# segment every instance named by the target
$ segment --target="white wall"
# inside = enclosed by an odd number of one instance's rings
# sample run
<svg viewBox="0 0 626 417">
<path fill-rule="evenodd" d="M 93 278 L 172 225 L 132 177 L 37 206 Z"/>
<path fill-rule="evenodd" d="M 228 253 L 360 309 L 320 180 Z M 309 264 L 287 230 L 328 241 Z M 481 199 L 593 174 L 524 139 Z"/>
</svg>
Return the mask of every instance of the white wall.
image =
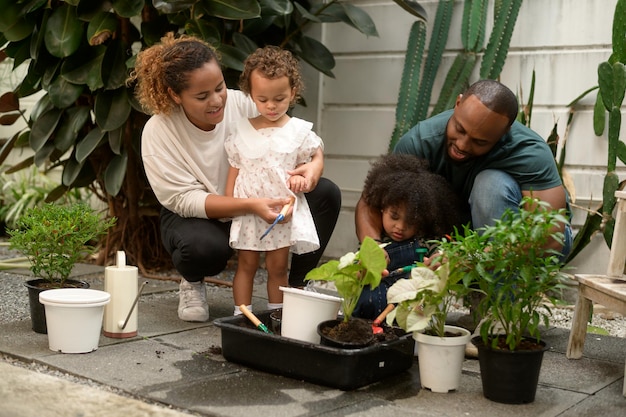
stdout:
<svg viewBox="0 0 626 417">
<path fill-rule="evenodd" d="M 343 206 L 338 225 L 325 255 L 335 257 L 355 248 L 357 244 L 354 227 L 354 208 L 371 160 L 386 151 L 394 124 L 395 108 L 409 29 L 415 19 L 392 1 L 353 0 L 352 3 L 366 10 L 375 21 L 380 37 L 370 39 L 345 24 L 328 24 L 322 30 L 322 41 L 334 54 L 336 59 L 335 78 L 320 76 L 318 109 L 306 109 L 306 117 L 315 117 L 316 129 L 325 142 L 325 175 L 341 187 L 343 198 Z M 597 85 L 597 66 L 610 55 L 612 18 L 616 0 L 525 0 L 520 11 L 501 81 L 516 92 L 523 91 L 523 98 L 527 97 L 533 69 L 536 74 L 536 81 L 532 128 L 546 138 L 557 120 L 559 135 L 564 136 L 568 110 L 566 105 L 590 87 Z M 602 182 L 606 164 L 607 137 L 595 137 L 592 128 L 592 106 L 596 94 L 591 94 L 578 111 L 568 136 L 566 167 L 574 179 L 576 203 L 583 206 L 597 205 L 601 198 Z M 439 91 L 448 68 L 460 47 L 460 26 L 463 2 L 457 1 L 442 67 L 435 83 L 434 94 Z M 438 1 L 419 1 L 429 14 L 428 34 L 432 26 Z M 576 209 L 574 225 L 581 226 L 585 213 Z M 491 32 L 491 16 L 488 21 L 487 33 Z M 478 80 L 477 69 L 471 81 Z"/>
</svg>

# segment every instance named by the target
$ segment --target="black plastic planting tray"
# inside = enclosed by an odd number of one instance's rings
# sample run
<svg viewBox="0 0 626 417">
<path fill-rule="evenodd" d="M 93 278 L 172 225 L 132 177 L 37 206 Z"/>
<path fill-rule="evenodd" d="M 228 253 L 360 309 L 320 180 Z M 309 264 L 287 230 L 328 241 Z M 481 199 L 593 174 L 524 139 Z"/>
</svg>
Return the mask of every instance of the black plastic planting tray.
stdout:
<svg viewBox="0 0 626 417">
<path fill-rule="evenodd" d="M 353 390 L 407 370 L 414 364 L 414 341 L 411 335 L 402 333 L 398 339 L 379 343 L 358 349 L 343 349 L 305 342 L 263 332 L 255 328 L 244 315 L 215 319 L 214 324 L 221 329 L 223 355 L 227 360 L 264 371 L 344 390 Z M 270 315 L 272 311 L 254 313 L 270 329 Z"/>
</svg>

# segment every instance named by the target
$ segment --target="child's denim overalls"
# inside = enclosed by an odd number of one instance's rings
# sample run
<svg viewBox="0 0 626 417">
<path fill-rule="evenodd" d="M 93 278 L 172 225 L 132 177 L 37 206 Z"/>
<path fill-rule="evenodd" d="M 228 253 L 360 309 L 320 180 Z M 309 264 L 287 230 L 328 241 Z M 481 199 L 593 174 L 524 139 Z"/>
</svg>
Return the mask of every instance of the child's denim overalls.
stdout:
<svg viewBox="0 0 626 417">
<path fill-rule="evenodd" d="M 388 305 L 387 300 L 387 290 L 399 279 L 408 277 L 410 273 L 409 271 L 391 278 L 387 278 L 383 277 L 379 286 L 372 290 L 369 285 L 364 288 L 353 313 L 354 317 L 369 319 L 375 319 L 384 309 Z M 432 252 L 422 238 L 414 238 L 399 242 L 393 242 L 389 244 L 384 248 L 388 254 L 390 260 L 387 269 L 390 272 L 396 269 L 415 264 L 415 262 L 421 262 L 424 256 L 429 256 Z"/>
</svg>

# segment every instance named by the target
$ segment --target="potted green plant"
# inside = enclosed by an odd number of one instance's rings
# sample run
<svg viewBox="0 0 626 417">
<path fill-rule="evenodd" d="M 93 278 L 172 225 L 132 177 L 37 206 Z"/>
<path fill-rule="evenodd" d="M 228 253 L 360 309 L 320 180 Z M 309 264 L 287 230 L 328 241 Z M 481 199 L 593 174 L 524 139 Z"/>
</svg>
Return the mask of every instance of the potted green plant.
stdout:
<svg viewBox="0 0 626 417">
<path fill-rule="evenodd" d="M 471 337 L 471 333 L 464 328 L 446 325 L 446 318 L 452 306 L 469 291 L 468 278 L 460 274 L 449 275 L 449 264 L 445 263 L 434 271 L 422 264 L 412 269 L 410 278 L 399 280 L 390 287 L 387 293 L 387 301 L 397 306 L 387 317 L 388 323 L 396 322 L 402 329 L 413 334 L 419 359 L 420 382 L 422 387 L 427 388 L 434 392 L 447 392 L 458 388 L 460 381 L 465 348 Z M 442 258 L 436 258 L 433 262 L 438 263 Z"/>
<path fill-rule="evenodd" d="M 547 348 L 545 342 L 540 340 L 540 325 L 549 326 L 550 304 L 555 305 L 557 293 L 563 286 L 566 275 L 561 272 L 561 265 L 557 251 L 547 248 L 552 240 L 563 242 L 563 234 L 557 231 L 562 224 L 567 221 L 565 210 L 552 210 L 548 203 L 526 196 L 522 201 L 520 211 L 507 210 L 494 225 L 474 230 L 466 228 L 463 233 L 458 232 L 448 241 L 442 242 L 441 250 L 449 268 L 449 277 L 459 277 L 478 286 L 484 297 L 478 307 L 483 319 L 479 326 L 480 335 L 471 340 L 477 345 L 484 396 L 490 400 L 506 403 L 528 403 L 534 401 L 543 354 Z"/>
<path fill-rule="evenodd" d="M 321 337 L 330 336 L 338 342 L 343 347 L 356 347 L 365 345 L 373 340 L 372 324 L 364 320 L 351 318 L 363 289 L 367 285 L 376 288 L 380 283 L 383 272 L 387 265 L 385 252 L 373 238 L 366 237 L 363 241 L 359 250 L 355 253 L 349 253 L 337 260 L 331 260 L 312 270 L 305 277 L 305 281 L 326 281 L 333 282 L 339 295 L 342 299 L 341 303 L 343 315 L 343 320 L 332 320 L 320 323 L 318 328 Z"/>
<path fill-rule="evenodd" d="M 31 318 L 34 330 L 39 333 L 46 333 L 45 311 L 39 300 L 39 293 L 45 290 L 63 288 L 88 288 L 87 282 L 68 279 L 75 264 L 96 250 L 90 243 L 106 232 L 115 222 L 115 218 L 103 219 L 94 209 L 83 203 L 68 205 L 58 205 L 49 203 L 28 209 L 18 220 L 15 229 L 8 230 L 10 248 L 18 251 L 28 258 L 31 270 L 35 278 L 25 283 L 29 291 Z"/>
</svg>

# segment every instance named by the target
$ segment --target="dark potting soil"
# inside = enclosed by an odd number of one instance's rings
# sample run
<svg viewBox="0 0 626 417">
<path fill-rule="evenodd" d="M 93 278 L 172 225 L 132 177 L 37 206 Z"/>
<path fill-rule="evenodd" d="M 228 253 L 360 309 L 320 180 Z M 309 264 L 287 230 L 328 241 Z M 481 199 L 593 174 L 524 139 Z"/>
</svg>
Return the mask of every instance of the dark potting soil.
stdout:
<svg viewBox="0 0 626 417">
<path fill-rule="evenodd" d="M 522 339 L 518 345 L 516 351 L 540 350 L 544 349 L 544 345 L 536 342 L 535 340 L 529 339 Z M 510 350 L 506 342 L 506 338 L 502 336 L 503 337 L 498 337 L 497 349 L 502 350 L 506 350 L 506 351 Z"/>
<path fill-rule="evenodd" d="M 336 326 L 323 329 L 324 335 L 341 342 L 353 344 L 367 344 L 378 343 L 398 339 L 398 336 L 391 327 L 383 325 L 383 333 L 374 335 L 374 339 L 372 339 L 372 321 L 354 317 L 347 321 L 340 321 Z"/>
<path fill-rule="evenodd" d="M 46 289 L 46 290 L 50 289 L 73 288 L 85 288 L 85 283 L 81 281 L 71 280 L 66 280 L 63 282 L 56 280 L 48 281 L 50 280 L 41 279 L 40 280 L 36 280 L 36 284 L 31 280 L 32 285 L 40 289 Z"/>
</svg>

